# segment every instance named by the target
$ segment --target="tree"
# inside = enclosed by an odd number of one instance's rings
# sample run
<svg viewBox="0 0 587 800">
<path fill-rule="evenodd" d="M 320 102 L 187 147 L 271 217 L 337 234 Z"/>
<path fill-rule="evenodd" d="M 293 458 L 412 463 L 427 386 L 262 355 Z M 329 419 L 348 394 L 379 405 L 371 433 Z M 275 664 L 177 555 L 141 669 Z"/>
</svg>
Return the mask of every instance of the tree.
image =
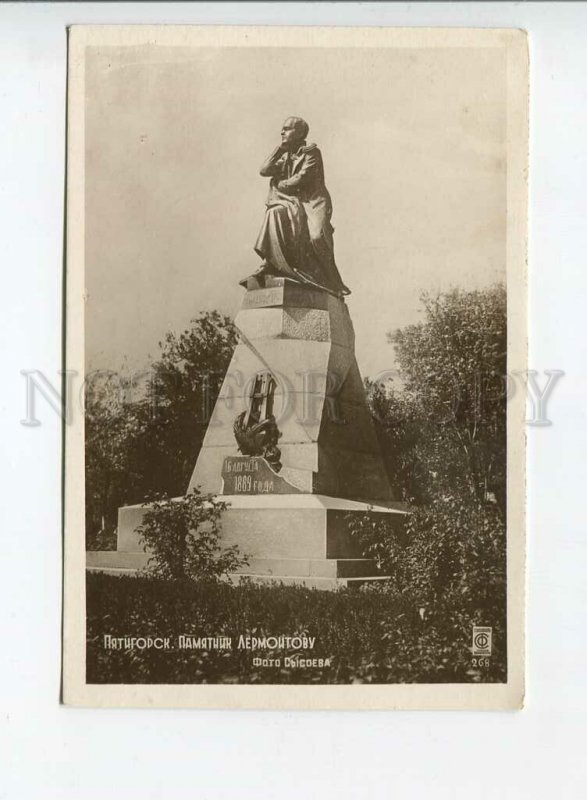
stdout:
<svg viewBox="0 0 587 800">
<path fill-rule="evenodd" d="M 425 321 L 387 335 L 395 347 L 404 385 L 400 392 L 389 386 L 370 386 L 371 405 L 392 466 L 392 479 L 399 481 L 405 497 L 421 502 L 448 488 L 470 495 L 483 504 L 494 500 L 505 514 L 506 412 L 506 355 L 507 349 L 506 296 L 504 286 L 499 285 L 470 293 L 456 290 L 434 297 L 423 295 Z"/>
<path fill-rule="evenodd" d="M 201 313 L 192 323 L 191 327 L 179 334 L 169 332 L 160 346 L 162 356 L 153 365 L 151 382 L 147 393 L 140 406 L 143 428 L 137 447 L 136 457 L 142 464 L 144 493 L 166 493 L 171 496 L 185 493 L 225 374 L 237 341 L 236 330 L 230 318 L 213 311 Z"/>
<path fill-rule="evenodd" d="M 141 484 L 141 476 L 133 461 L 133 444 L 141 434 L 143 426 L 137 406 L 126 402 L 124 388 L 120 375 L 113 372 L 102 371 L 91 374 L 85 383 L 85 475 L 86 497 L 86 545 L 88 549 L 108 549 L 116 545 L 114 534 L 117 524 L 117 511 L 119 506 L 138 494 Z"/>
<path fill-rule="evenodd" d="M 152 365 L 146 385 L 137 386 L 137 378 L 129 373 L 105 372 L 93 375 L 86 385 L 86 538 L 89 549 L 104 547 L 104 531 L 110 535 L 109 546 L 114 544 L 111 533 L 116 529 L 118 506 L 139 503 L 154 493 L 176 496 L 184 494 L 202 443 L 209 417 L 237 340 L 236 331 L 231 320 L 215 311 L 201 313 L 181 334 L 169 333 L 160 344 L 161 356 Z"/>
<path fill-rule="evenodd" d="M 403 532 L 370 513 L 348 522 L 365 555 L 375 560 L 383 573 L 392 576 L 391 587 L 422 615 L 423 625 L 432 625 L 442 632 L 438 653 L 457 642 L 466 655 L 472 624 L 492 625 L 501 672 L 505 671 L 506 637 L 506 349 L 507 341 L 506 296 L 502 285 L 468 293 L 456 290 L 435 297 L 423 296 L 424 320 L 390 335 L 400 367 L 401 386 L 368 384 L 368 394 L 390 477 L 409 504 L 409 515 Z"/>
</svg>

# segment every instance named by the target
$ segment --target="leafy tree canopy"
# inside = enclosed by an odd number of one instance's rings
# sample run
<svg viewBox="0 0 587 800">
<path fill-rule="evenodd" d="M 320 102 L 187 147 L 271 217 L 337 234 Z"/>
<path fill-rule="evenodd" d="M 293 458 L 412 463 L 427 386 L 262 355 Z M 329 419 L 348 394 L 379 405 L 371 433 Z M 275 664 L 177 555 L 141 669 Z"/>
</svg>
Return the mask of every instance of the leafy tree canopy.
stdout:
<svg viewBox="0 0 587 800">
<path fill-rule="evenodd" d="M 504 511 L 505 497 L 507 328 L 506 323 L 506 294 L 503 286 L 497 285 L 486 289 L 469 292 L 456 290 L 433 297 L 427 294 L 422 297 L 424 316 L 422 322 L 388 334 L 389 341 L 394 345 L 404 386 L 398 389 L 391 385 L 368 384 L 372 409 L 381 434 L 384 438 L 384 449 L 391 478 L 400 488 L 405 498 L 422 502 L 434 495 L 456 489 L 464 495 L 470 494 L 480 502 L 496 502 Z"/>
<path fill-rule="evenodd" d="M 201 313 L 181 334 L 169 332 L 160 344 L 160 355 L 147 374 L 141 373 L 140 380 L 131 374 L 102 373 L 89 377 L 86 393 L 86 459 L 87 543 L 90 548 L 112 547 L 111 534 L 116 527 L 118 506 L 142 502 L 145 497 L 156 492 L 177 496 L 185 493 L 219 389 L 237 340 L 236 330 L 231 320 L 215 311 Z"/>
</svg>

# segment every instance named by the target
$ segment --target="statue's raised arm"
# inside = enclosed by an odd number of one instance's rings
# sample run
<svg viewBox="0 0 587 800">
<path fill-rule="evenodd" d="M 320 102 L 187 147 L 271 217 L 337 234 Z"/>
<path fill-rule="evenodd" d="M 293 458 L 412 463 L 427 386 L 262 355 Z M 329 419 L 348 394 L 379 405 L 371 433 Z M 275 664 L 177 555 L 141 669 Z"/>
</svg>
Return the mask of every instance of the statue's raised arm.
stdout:
<svg viewBox="0 0 587 800">
<path fill-rule="evenodd" d="M 263 177 L 273 177 L 281 172 L 283 159 L 282 158 L 286 151 L 282 145 L 278 145 L 261 166 L 260 171 L 260 175 Z"/>
<path fill-rule="evenodd" d="M 349 290 L 343 283 L 334 259 L 331 199 L 325 185 L 322 155 L 316 144 L 307 144 L 308 124 L 300 117 L 289 117 L 281 129 L 281 144 L 273 150 L 260 168 L 261 176 L 271 178 L 264 219 L 254 249 L 264 261 L 254 276 L 259 279 L 266 275 L 281 275 L 300 282 L 319 287 L 338 295 L 349 295 Z"/>
</svg>

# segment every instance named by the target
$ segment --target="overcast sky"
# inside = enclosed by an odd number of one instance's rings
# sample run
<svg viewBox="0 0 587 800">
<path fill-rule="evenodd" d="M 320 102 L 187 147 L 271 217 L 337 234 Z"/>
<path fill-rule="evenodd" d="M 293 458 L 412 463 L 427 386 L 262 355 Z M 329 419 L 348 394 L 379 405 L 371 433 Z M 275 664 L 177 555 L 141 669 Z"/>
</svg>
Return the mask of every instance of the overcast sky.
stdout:
<svg viewBox="0 0 587 800">
<path fill-rule="evenodd" d="M 237 281 L 259 265 L 253 247 L 263 214 L 268 181 L 257 174 L 260 164 L 277 143 L 284 118 L 299 114 L 310 123 L 309 141 L 319 144 L 325 161 L 326 182 L 333 199 L 336 258 L 341 275 L 353 293 L 347 300 L 356 332 L 356 352 L 362 374 L 372 376 L 394 364 L 385 332 L 419 320 L 419 293 L 456 287 L 477 288 L 505 278 L 506 213 L 505 178 L 506 75 L 504 50 L 471 48 L 423 49 L 404 48 L 362 49 L 109 47 L 88 49 L 86 68 L 86 368 L 144 368 L 168 329 L 181 331 L 201 309 L 217 309 L 234 317 L 244 292 Z"/>
</svg>

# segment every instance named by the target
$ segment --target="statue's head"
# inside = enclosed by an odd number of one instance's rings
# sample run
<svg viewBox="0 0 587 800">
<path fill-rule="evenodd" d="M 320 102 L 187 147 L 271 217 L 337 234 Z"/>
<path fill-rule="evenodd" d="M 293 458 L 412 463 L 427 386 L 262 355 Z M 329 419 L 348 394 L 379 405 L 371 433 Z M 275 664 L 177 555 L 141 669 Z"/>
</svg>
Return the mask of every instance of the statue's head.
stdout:
<svg viewBox="0 0 587 800">
<path fill-rule="evenodd" d="M 309 131 L 309 127 L 306 121 L 299 117 L 289 117 L 283 124 L 281 132 L 282 145 L 289 149 L 293 148 L 306 139 Z"/>
</svg>

